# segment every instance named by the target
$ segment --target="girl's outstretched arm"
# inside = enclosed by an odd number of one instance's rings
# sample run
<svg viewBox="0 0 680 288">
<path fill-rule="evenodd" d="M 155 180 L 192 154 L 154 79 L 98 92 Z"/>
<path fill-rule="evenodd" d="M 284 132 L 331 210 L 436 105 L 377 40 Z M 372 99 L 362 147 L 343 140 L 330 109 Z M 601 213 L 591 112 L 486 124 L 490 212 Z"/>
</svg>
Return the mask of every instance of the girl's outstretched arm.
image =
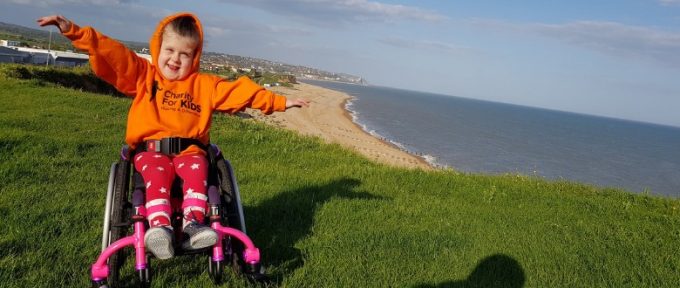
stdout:
<svg viewBox="0 0 680 288">
<path fill-rule="evenodd" d="M 80 27 L 63 16 L 59 15 L 51 15 L 42 17 L 37 20 L 38 25 L 43 26 L 48 26 L 53 25 L 58 27 L 63 35 L 72 41 L 73 46 L 78 49 L 87 52 L 92 70 L 98 77 L 113 85 L 119 91 L 131 97 L 138 95 L 137 89 L 146 83 L 146 73 L 151 65 L 148 61 L 137 56 L 136 54 L 121 43 L 102 34 L 91 27 Z"/>
</svg>

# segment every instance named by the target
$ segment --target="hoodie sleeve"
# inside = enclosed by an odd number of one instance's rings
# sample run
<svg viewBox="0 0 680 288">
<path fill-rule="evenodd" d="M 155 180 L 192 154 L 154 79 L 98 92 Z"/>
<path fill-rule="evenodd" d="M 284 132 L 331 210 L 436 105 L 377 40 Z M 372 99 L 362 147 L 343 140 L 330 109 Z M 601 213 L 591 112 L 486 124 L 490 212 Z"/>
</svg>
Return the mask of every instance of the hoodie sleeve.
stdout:
<svg viewBox="0 0 680 288">
<path fill-rule="evenodd" d="M 214 94 L 212 103 L 215 110 L 225 112 L 232 114 L 243 110 L 246 108 L 252 108 L 261 110 L 265 114 L 270 114 L 276 111 L 286 111 L 286 97 L 274 93 L 265 89 L 257 84 L 247 77 L 243 76 L 233 82 L 229 82 L 224 80 L 218 82 L 216 86 L 216 90 Z"/>
<path fill-rule="evenodd" d="M 133 96 L 137 93 L 137 81 L 144 81 L 146 72 L 150 64 L 148 61 L 138 56 L 132 51 L 119 42 L 108 37 L 100 33 L 91 27 L 87 27 L 81 28 L 73 23 L 70 29 L 62 34 L 70 39 L 76 48 L 86 51 L 89 55 L 89 60 L 92 69 L 96 75 L 112 85 L 121 92 L 129 96 Z"/>
</svg>

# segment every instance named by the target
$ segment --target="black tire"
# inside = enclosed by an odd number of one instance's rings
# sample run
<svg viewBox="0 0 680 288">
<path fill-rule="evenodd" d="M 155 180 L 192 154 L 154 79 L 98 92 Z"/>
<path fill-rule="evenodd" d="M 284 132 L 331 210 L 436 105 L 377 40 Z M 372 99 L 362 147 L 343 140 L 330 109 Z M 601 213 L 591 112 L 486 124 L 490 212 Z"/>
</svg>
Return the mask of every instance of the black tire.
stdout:
<svg viewBox="0 0 680 288">
<path fill-rule="evenodd" d="M 220 190 L 221 203 L 220 212 L 222 225 L 228 227 L 233 228 L 245 233 L 244 221 L 239 197 L 238 188 L 235 179 L 232 175 L 233 171 L 229 162 L 220 155 L 216 157 L 211 156 L 217 172 L 217 176 L 218 186 Z M 262 281 L 267 278 L 261 270 L 260 266 L 254 267 L 244 262 L 243 255 L 246 247 L 239 241 L 226 237 L 223 244 L 224 255 L 227 257 L 223 263 L 230 265 L 234 273 L 238 275 L 245 275 L 251 280 Z"/>
<path fill-rule="evenodd" d="M 109 244 L 113 243 L 118 240 L 126 236 L 129 230 L 129 226 L 122 226 L 122 223 L 128 222 L 128 208 L 129 206 L 128 197 L 130 177 L 130 162 L 122 160 L 117 164 L 116 173 L 114 181 L 110 222 L 110 236 Z M 125 261 L 126 255 L 125 251 L 120 250 L 112 255 L 108 258 L 109 274 L 108 281 L 109 287 L 119 287 L 119 272 L 121 267 Z"/>
<path fill-rule="evenodd" d="M 232 271 L 237 275 L 241 275 L 246 272 L 245 267 L 245 263 L 242 257 L 244 249 L 242 244 L 238 241 L 232 241 L 232 239 L 226 239 L 225 241 L 226 243 L 225 248 L 227 244 L 230 246 L 229 253 L 229 257 Z"/>
<path fill-rule="evenodd" d="M 147 268 L 139 270 L 138 271 L 138 287 L 142 288 L 146 288 L 151 286 L 151 279 L 150 270 L 147 266 Z"/>
<path fill-rule="evenodd" d="M 237 202 L 234 184 L 232 180 L 231 170 L 227 161 L 223 159 L 219 159 L 217 162 L 217 167 L 221 199 L 221 205 L 222 225 L 236 229 L 243 232 L 243 227 L 241 227 L 242 220 L 238 211 L 239 207 Z M 244 272 L 245 264 L 241 258 L 244 251 L 244 245 L 238 241 L 234 241 L 228 237 L 224 239 L 224 252 L 234 273 L 241 274 Z"/>
<path fill-rule="evenodd" d="M 229 227 L 243 231 L 241 224 L 241 218 L 238 212 L 238 204 L 236 200 L 236 195 L 232 178 L 231 170 L 226 160 L 220 156 L 216 158 L 215 165 L 217 176 L 218 186 L 220 190 L 220 213 L 222 226 Z M 224 272 L 224 264 L 229 265 L 236 274 L 240 274 L 242 270 L 238 260 L 241 257 L 233 254 L 238 254 L 243 252 L 242 245 L 233 245 L 234 242 L 227 236 L 223 241 L 222 245 L 226 259 L 220 263 L 221 272 Z M 214 268 L 211 260 L 211 269 Z M 220 278 L 222 273 L 220 273 Z"/>
<path fill-rule="evenodd" d="M 222 283 L 224 270 L 224 261 L 213 261 L 211 256 L 207 257 L 209 262 L 209 274 L 214 284 L 218 285 Z"/>
<path fill-rule="evenodd" d="M 271 279 L 264 273 L 264 270 L 260 264 L 255 264 L 257 265 L 249 265 L 250 267 L 248 268 L 249 272 L 245 273 L 246 276 L 248 280 L 252 282 L 257 283 L 265 284 L 270 283 Z"/>
<path fill-rule="evenodd" d="M 222 205 L 229 203 L 236 203 L 234 189 L 234 185 L 231 179 L 232 175 L 230 174 L 230 170 L 225 159 L 218 159 L 216 162 L 217 177 L 220 190 L 221 199 Z M 222 212 L 227 212 L 226 210 Z"/>
</svg>

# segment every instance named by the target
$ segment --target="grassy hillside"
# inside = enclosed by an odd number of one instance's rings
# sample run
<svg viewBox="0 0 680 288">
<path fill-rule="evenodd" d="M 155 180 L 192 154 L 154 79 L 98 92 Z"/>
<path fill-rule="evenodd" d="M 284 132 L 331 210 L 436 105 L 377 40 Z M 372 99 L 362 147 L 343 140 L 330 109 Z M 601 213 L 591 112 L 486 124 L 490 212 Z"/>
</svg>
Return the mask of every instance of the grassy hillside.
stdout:
<svg viewBox="0 0 680 288">
<path fill-rule="evenodd" d="M 680 281 L 680 201 L 632 194 L 616 190 L 602 190 L 576 183 L 552 182 L 518 175 L 490 176 L 443 171 L 427 172 L 394 168 L 377 164 L 339 146 L 246 120 L 218 115 L 214 120 L 212 136 L 234 165 L 241 190 L 249 233 L 261 250 L 263 261 L 273 279 L 271 286 L 290 287 L 676 287 Z M 64 88 L 43 79 L 20 80 L 5 76 L 14 72 L 17 66 L 0 66 L 0 216 L 0 287 L 88 287 L 90 266 L 98 256 L 108 171 L 122 143 L 129 99 Z M 153 263 L 153 287 L 212 287 L 204 257 L 182 257 Z M 257 286 L 234 277 L 222 287 Z M 133 272 L 130 264 L 126 273 L 132 282 Z"/>
</svg>

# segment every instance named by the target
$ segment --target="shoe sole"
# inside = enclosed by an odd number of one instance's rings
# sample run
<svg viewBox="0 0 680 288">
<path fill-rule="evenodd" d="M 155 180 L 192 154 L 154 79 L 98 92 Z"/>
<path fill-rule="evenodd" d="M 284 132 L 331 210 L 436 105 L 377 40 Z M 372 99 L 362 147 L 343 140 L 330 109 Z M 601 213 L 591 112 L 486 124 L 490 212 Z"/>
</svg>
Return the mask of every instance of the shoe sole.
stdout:
<svg viewBox="0 0 680 288">
<path fill-rule="evenodd" d="M 207 230 L 198 233 L 192 237 L 182 245 L 182 249 L 194 250 L 203 248 L 215 245 L 217 241 L 217 233 L 211 230 Z"/>
<path fill-rule="evenodd" d="M 157 258 L 163 260 L 171 258 L 174 256 L 174 251 L 173 246 L 171 240 L 164 237 L 157 237 L 154 239 L 148 239 L 145 244 L 147 249 Z"/>
</svg>

